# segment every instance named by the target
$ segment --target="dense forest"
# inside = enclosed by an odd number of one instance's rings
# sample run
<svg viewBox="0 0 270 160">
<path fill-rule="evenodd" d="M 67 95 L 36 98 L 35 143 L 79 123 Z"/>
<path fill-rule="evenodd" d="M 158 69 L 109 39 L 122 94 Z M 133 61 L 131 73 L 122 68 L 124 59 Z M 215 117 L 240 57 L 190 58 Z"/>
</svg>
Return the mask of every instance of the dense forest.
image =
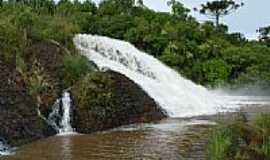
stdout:
<svg viewBox="0 0 270 160">
<path fill-rule="evenodd" d="M 270 54 L 269 27 L 263 26 L 257 30 L 261 34 L 258 40 L 247 40 L 242 33 L 228 33 L 228 26 L 221 24 L 215 25 L 215 23 L 210 21 L 200 23 L 193 17 L 189 15 L 190 9 L 185 8 L 181 3 L 173 0 L 168 3 L 172 9 L 172 13 L 157 12 L 148 8 L 143 3 L 143 1 L 125 0 L 104 0 L 98 6 L 90 0 L 82 1 L 61 0 L 57 3 L 52 0 L 10 0 L 6 1 L 0 0 L 0 52 L 3 53 L 7 60 L 16 53 L 18 70 L 22 69 L 24 65 L 20 63 L 21 51 L 34 41 L 45 40 L 53 41 L 62 45 L 72 51 L 76 52 L 73 45 L 72 40 L 75 33 L 85 33 L 102 35 L 124 40 L 131 42 L 138 48 L 154 56 L 186 77 L 197 83 L 209 86 L 225 85 L 230 84 L 251 84 L 255 82 L 268 85 L 270 81 Z"/>
</svg>

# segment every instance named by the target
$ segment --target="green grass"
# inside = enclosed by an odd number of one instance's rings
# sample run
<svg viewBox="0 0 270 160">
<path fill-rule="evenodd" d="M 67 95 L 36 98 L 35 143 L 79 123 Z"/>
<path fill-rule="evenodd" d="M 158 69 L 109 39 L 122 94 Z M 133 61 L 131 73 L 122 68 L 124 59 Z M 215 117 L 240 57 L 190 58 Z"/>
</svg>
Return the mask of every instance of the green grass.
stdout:
<svg viewBox="0 0 270 160">
<path fill-rule="evenodd" d="M 83 75 L 85 75 L 89 72 L 95 70 L 95 68 L 89 61 L 86 57 L 78 55 L 68 55 L 64 57 L 63 68 L 63 73 L 64 81 L 65 85 L 70 86 L 80 79 Z"/>
<path fill-rule="evenodd" d="M 222 127 L 224 126 L 220 127 L 215 129 L 214 130 L 210 138 L 210 141 L 207 149 L 208 153 L 208 156 L 209 160 L 225 160 L 228 155 L 229 155 L 234 144 L 233 139 L 233 132 L 231 128 L 229 127 Z"/>
<path fill-rule="evenodd" d="M 243 160 L 266 159 L 270 159 L 270 113 L 264 113 L 262 114 L 258 114 L 255 121 L 251 124 L 246 122 L 240 122 L 236 120 L 231 124 L 221 124 L 216 127 L 211 134 L 208 145 L 207 150 L 208 160 Z M 246 143 L 246 138 L 251 139 L 250 144 Z M 244 129 L 250 129 L 254 134 L 247 133 L 248 130 Z"/>
<path fill-rule="evenodd" d="M 263 142 L 260 146 L 256 147 L 256 150 L 262 154 L 263 154 L 270 158 L 270 113 L 264 113 L 257 115 L 255 123 L 256 128 L 260 131 L 263 136 Z"/>
</svg>

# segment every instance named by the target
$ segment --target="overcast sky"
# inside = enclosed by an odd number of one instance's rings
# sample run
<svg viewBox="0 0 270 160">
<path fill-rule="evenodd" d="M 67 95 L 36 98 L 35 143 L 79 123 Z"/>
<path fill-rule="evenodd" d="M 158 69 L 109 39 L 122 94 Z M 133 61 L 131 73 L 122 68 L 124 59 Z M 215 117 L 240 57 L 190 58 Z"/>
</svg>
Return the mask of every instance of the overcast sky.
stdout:
<svg viewBox="0 0 270 160">
<path fill-rule="evenodd" d="M 260 27 L 270 25 L 270 0 L 242 0 L 245 4 L 245 6 L 244 6 L 234 13 L 228 16 L 224 17 L 221 21 L 229 26 L 230 32 L 239 32 L 244 33 L 246 37 L 253 39 L 257 37 L 257 35 L 256 30 Z M 159 11 L 169 12 L 170 8 L 166 5 L 168 0 L 144 0 L 144 4 L 150 8 Z M 193 9 L 194 7 L 198 7 L 202 3 L 206 2 L 208 0 L 178 0 L 181 2 L 188 8 Z M 192 15 L 196 17 L 198 21 L 202 22 L 206 20 L 207 19 L 203 16 L 198 14 L 193 11 L 192 10 Z M 94 0 L 98 2 L 102 0 Z M 241 3 L 241 0 L 237 0 L 240 1 Z"/>
</svg>

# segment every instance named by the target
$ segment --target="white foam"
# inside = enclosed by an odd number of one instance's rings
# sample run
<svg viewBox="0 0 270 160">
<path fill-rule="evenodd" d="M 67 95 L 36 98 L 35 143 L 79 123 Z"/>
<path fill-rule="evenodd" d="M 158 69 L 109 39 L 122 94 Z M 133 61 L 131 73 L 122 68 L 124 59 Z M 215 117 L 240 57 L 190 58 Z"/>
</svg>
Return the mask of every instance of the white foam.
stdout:
<svg viewBox="0 0 270 160">
<path fill-rule="evenodd" d="M 183 77 L 175 71 L 171 69 L 150 55 L 140 51 L 130 44 L 130 43 L 105 37 L 90 35 L 80 34 L 75 36 L 74 41 L 75 45 L 81 52 L 84 55 L 96 64 L 102 70 L 109 69 L 123 74 L 132 80 L 140 86 L 167 112 L 170 117 L 185 117 L 214 114 L 221 111 L 228 110 L 238 106 L 234 105 L 226 105 L 226 102 L 221 98 L 210 92 L 204 87 L 200 85 L 197 85 L 191 81 Z"/>
</svg>

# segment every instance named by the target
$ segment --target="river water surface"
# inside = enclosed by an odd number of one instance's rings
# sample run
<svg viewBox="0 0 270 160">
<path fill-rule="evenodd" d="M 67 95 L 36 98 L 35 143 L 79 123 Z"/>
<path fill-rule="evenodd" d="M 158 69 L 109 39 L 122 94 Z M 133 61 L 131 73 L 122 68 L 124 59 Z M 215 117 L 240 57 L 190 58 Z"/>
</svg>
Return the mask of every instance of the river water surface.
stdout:
<svg viewBox="0 0 270 160">
<path fill-rule="evenodd" d="M 163 160 L 203 160 L 207 158 L 205 154 L 209 131 L 215 123 L 216 119 L 223 116 L 217 115 L 214 116 L 204 116 L 184 119 L 174 118 L 165 119 L 156 123 L 144 124 L 136 124 L 122 127 L 103 132 L 100 132 L 87 135 L 79 134 L 56 136 L 19 147 L 15 155 L 0 157 L 1 160 L 83 160 Z M 247 98 L 238 98 L 237 103 L 241 104 L 250 105 L 250 107 L 243 108 L 243 111 L 247 113 L 249 119 L 251 118 L 259 112 L 270 112 L 270 97 L 260 97 L 259 100 L 257 96 L 257 101 L 252 100 L 253 102 L 247 100 Z M 228 120 L 232 119 L 229 113 L 224 113 L 226 119 L 226 116 Z"/>
<path fill-rule="evenodd" d="M 135 159 L 142 160 L 140 159 L 159 160 L 163 159 L 166 160 L 178 160 L 183 158 L 182 155 L 185 149 L 187 141 L 183 139 L 184 135 L 191 135 L 192 133 L 189 128 L 195 125 L 201 126 L 206 124 L 210 125 L 214 124 L 208 121 L 191 119 L 187 120 L 179 119 L 166 119 L 154 124 L 139 124 L 123 127 L 109 131 L 86 135 L 76 135 L 56 136 L 20 147 L 17 151 L 16 155 L 5 157 L 2 159 L 13 160 L 93 160 L 118 160 L 122 159 L 124 160 Z M 193 132 L 195 136 L 194 130 Z"/>
</svg>

